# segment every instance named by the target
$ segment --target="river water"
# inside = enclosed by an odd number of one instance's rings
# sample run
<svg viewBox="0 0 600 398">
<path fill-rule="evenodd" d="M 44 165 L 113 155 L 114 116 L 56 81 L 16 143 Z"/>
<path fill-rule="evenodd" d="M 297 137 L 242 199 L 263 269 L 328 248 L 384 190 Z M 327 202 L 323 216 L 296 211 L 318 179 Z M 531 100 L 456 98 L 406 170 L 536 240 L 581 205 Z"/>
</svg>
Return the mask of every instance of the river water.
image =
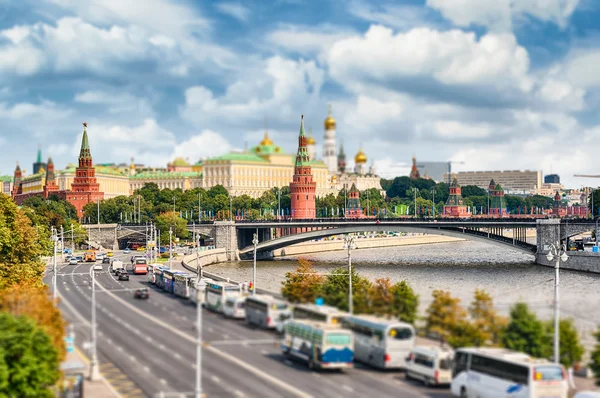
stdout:
<svg viewBox="0 0 600 398">
<path fill-rule="evenodd" d="M 406 279 L 420 297 L 420 313 L 424 314 L 431 300 L 432 291 L 438 289 L 447 290 L 460 299 L 465 308 L 470 304 L 475 288 L 484 289 L 491 294 L 499 311 L 507 316 L 511 305 L 518 301 L 526 302 L 542 319 L 551 319 L 553 315 L 554 269 L 533 264 L 533 256 L 506 248 L 471 241 L 357 250 L 352 251 L 352 264 L 360 274 L 372 280 L 388 276 L 393 282 Z M 589 350 L 594 344 L 593 333 L 600 324 L 600 274 L 560 270 L 560 305 L 561 317 L 573 318 L 585 345 Z M 279 260 L 258 262 L 257 287 L 278 291 L 287 271 L 295 269 L 297 262 L 295 258 L 284 258 Z M 347 265 L 347 255 L 345 251 L 336 251 L 303 256 L 311 261 L 318 271 L 326 273 L 339 266 Z M 205 269 L 240 281 L 250 281 L 252 277 L 252 262 L 245 261 L 210 266 Z M 356 246 L 360 247 L 359 239 Z"/>
</svg>

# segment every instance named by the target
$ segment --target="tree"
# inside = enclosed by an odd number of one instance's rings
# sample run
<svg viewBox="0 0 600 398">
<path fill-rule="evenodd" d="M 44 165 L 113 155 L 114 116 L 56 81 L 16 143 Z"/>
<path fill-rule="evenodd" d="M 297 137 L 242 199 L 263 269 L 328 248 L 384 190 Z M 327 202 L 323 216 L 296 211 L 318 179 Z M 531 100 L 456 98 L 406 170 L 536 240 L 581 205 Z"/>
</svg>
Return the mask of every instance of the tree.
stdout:
<svg viewBox="0 0 600 398">
<path fill-rule="evenodd" d="M 413 290 L 407 282 L 403 280 L 397 283 L 391 287 L 390 292 L 392 296 L 392 315 L 405 322 L 414 323 L 417 319 L 417 315 L 419 300 L 418 295 Z"/>
<path fill-rule="evenodd" d="M 392 285 L 389 277 L 376 279 L 375 283 L 370 286 L 369 293 L 370 303 L 371 301 L 370 312 L 377 315 L 384 315 L 388 316 L 392 315 L 393 308 L 392 306 L 394 298 L 392 291 Z"/>
<path fill-rule="evenodd" d="M 439 336 L 442 340 L 447 341 L 450 345 L 455 346 L 456 341 L 455 337 L 457 332 L 470 330 L 466 324 L 467 311 L 460 305 L 460 299 L 451 296 L 450 292 L 439 290 L 432 291 L 433 300 L 427 309 L 426 325 L 425 328 L 427 332 Z"/>
<path fill-rule="evenodd" d="M 0 194 L 0 290 L 19 282 L 28 281 L 39 284 L 45 267 L 39 258 L 45 251 L 44 244 L 50 246 L 49 238 L 41 236 L 33 225 L 31 219 L 26 216 L 24 211 L 18 207 L 7 195 Z M 46 227 L 46 232 L 50 230 Z"/>
<path fill-rule="evenodd" d="M 395 197 L 406 198 L 406 191 L 412 186 L 410 178 L 406 176 L 396 177 L 391 184 L 391 185 L 386 192 L 387 196 L 391 198 Z"/>
<path fill-rule="evenodd" d="M 597 330 L 594 334 L 595 340 L 596 338 L 596 343 L 595 347 L 590 356 L 590 362 L 589 366 L 593 373 L 595 377 L 596 381 L 596 385 L 600 386 L 600 325 Z"/>
<path fill-rule="evenodd" d="M 600 189 L 594 189 L 589 196 L 588 201 L 588 205 L 591 210 L 592 208 L 592 213 L 595 217 L 596 216 L 600 215 Z"/>
<path fill-rule="evenodd" d="M 571 367 L 577 362 L 581 361 L 584 351 L 584 349 L 580 342 L 578 333 L 572 319 L 560 319 L 559 324 L 559 335 L 560 341 L 559 352 L 560 362 L 567 368 Z M 552 319 L 546 323 L 548 336 L 549 337 L 554 335 L 554 323 Z M 548 344 L 551 344 L 551 340 L 548 338 Z"/>
<path fill-rule="evenodd" d="M 506 318 L 499 315 L 494 308 L 492 297 L 484 290 L 475 289 L 474 298 L 469 308 L 469 313 L 474 326 L 480 331 L 481 340 L 473 342 L 475 346 L 480 346 L 488 344 L 497 345 L 500 343 L 502 333 L 508 322 Z"/>
<path fill-rule="evenodd" d="M 474 185 L 466 185 L 462 187 L 461 188 L 461 193 L 463 197 L 480 196 L 487 196 L 487 192 L 486 190 Z"/>
<path fill-rule="evenodd" d="M 32 285 L 26 282 L 22 282 L 9 287 L 0 291 L 0 312 L 4 312 L 9 313 L 15 316 L 26 316 L 35 322 L 44 332 L 48 334 L 57 350 L 58 355 L 60 360 L 64 359 L 65 354 L 64 335 L 66 326 L 59 309 L 55 306 L 50 297 L 48 287 Z"/>
<path fill-rule="evenodd" d="M 229 196 L 229 194 L 227 190 L 222 185 L 218 185 L 211 187 L 207 192 L 208 198 L 214 198 L 218 196 L 219 195 L 223 195 L 227 197 Z"/>
<path fill-rule="evenodd" d="M 322 288 L 322 293 L 326 304 L 334 306 L 344 311 L 348 311 L 349 279 L 348 269 L 340 267 L 333 270 L 331 274 L 327 275 Z M 368 294 L 371 284 L 369 280 L 358 275 L 354 268 L 352 271 L 353 295 L 353 305 L 355 313 L 362 313 L 369 312 L 369 301 Z"/>
<path fill-rule="evenodd" d="M 551 349 L 548 337 L 543 324 L 534 313 L 529 310 L 527 304 L 520 302 L 511 307 L 509 322 L 502 337 L 502 343 L 504 347 L 518 351 L 524 352 L 539 358 L 548 358 L 551 354 Z"/>
<path fill-rule="evenodd" d="M 40 328 L 35 325 L 33 321 L 24 316 L 15 316 L 11 314 L 0 312 L 0 395 L 7 397 L 53 397 L 54 393 L 51 389 L 60 378 L 59 357 L 57 350 L 52 343 L 50 337 Z"/>
<path fill-rule="evenodd" d="M 295 271 L 286 273 L 286 280 L 282 284 L 283 286 L 281 292 L 284 297 L 289 301 L 293 303 L 309 303 L 314 302 L 319 295 L 325 278 L 316 271 L 308 260 L 299 257 L 298 261 L 299 265 Z"/>
<path fill-rule="evenodd" d="M 187 238 L 188 235 L 187 224 L 186 220 L 180 217 L 179 218 L 179 214 L 171 211 L 166 213 L 161 214 L 155 218 L 155 224 L 158 229 L 161 233 L 161 244 L 169 244 L 169 229 L 172 228 L 173 234 L 176 237 L 183 238 L 181 239 Z"/>
<path fill-rule="evenodd" d="M 519 213 L 519 209 L 521 209 L 521 212 L 524 212 L 525 204 L 525 200 L 518 196 L 506 195 L 504 196 L 506 205 L 511 213 Z"/>
</svg>

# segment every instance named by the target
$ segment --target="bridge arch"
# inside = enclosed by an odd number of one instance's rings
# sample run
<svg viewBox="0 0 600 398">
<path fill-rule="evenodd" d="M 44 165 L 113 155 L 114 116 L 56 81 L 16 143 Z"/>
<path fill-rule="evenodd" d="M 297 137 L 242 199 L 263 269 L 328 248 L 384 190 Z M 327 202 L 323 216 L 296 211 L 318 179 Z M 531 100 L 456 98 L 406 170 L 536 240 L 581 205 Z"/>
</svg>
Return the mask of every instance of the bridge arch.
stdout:
<svg viewBox="0 0 600 398">
<path fill-rule="evenodd" d="M 379 232 L 383 230 L 391 232 L 407 232 L 446 236 L 459 238 L 472 241 L 477 241 L 505 248 L 509 247 L 514 250 L 520 251 L 527 254 L 536 255 L 536 245 L 521 242 L 515 239 L 491 234 L 485 232 L 463 228 L 431 228 L 406 226 L 382 225 L 349 225 L 334 228 L 305 232 L 273 239 L 267 241 L 261 242 L 257 245 L 257 252 L 271 251 L 283 248 L 291 245 L 308 241 L 323 237 L 361 232 Z M 252 255 L 253 251 L 253 246 L 248 246 L 239 251 L 240 257 L 246 258 Z"/>
</svg>

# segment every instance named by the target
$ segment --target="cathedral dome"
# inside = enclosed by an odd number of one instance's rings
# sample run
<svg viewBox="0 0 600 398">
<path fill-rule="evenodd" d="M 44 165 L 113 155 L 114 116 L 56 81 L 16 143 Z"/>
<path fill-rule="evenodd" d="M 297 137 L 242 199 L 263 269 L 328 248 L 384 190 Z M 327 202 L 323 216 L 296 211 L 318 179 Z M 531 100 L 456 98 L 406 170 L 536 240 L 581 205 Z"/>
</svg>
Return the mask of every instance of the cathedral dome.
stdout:
<svg viewBox="0 0 600 398">
<path fill-rule="evenodd" d="M 311 136 L 309 136 L 306 141 L 307 145 L 316 145 L 316 140 Z"/>
<path fill-rule="evenodd" d="M 334 130 L 336 127 L 336 120 L 333 118 L 331 110 L 331 105 L 329 105 L 328 114 L 327 118 L 325 119 L 324 124 L 325 130 Z"/>
<path fill-rule="evenodd" d="M 269 137 L 267 132 L 266 131 L 263 139 L 260 143 L 260 146 L 272 146 L 273 144 L 272 140 Z"/>
<path fill-rule="evenodd" d="M 175 166 L 183 167 L 184 166 L 189 166 L 189 164 L 186 160 L 181 157 L 179 157 L 175 159 L 172 164 Z"/>
<path fill-rule="evenodd" d="M 366 155 L 361 148 L 358 152 L 355 157 L 355 162 L 356 164 L 360 164 L 367 163 L 367 159 L 368 160 Z"/>
</svg>

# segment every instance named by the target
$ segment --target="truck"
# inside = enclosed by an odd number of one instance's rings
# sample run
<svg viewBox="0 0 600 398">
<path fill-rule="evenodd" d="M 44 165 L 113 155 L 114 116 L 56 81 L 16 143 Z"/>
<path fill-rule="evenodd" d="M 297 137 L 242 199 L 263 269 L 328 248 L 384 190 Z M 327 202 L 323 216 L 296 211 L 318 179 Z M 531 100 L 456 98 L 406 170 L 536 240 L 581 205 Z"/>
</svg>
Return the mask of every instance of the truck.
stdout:
<svg viewBox="0 0 600 398">
<path fill-rule="evenodd" d="M 117 271 L 117 270 L 124 269 L 124 265 L 122 261 L 120 260 L 114 260 L 111 265 L 110 267 L 110 271 L 114 273 L 118 272 Z"/>
<path fill-rule="evenodd" d="M 96 260 L 96 252 L 91 250 L 87 251 L 86 251 L 84 255 L 84 261 L 87 262 L 95 262 Z"/>
</svg>

